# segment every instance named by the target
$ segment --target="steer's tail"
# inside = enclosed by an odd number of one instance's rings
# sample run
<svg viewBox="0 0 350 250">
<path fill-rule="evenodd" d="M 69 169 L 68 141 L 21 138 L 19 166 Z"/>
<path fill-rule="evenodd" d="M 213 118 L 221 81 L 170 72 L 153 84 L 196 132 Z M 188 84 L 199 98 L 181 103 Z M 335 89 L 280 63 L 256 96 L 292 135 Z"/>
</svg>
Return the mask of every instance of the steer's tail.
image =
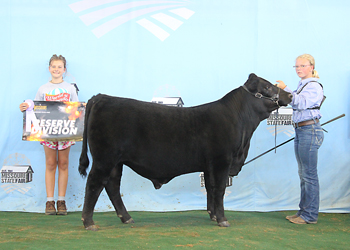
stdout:
<svg viewBox="0 0 350 250">
<path fill-rule="evenodd" d="M 82 145 L 82 149 L 79 162 L 79 167 L 78 169 L 80 174 L 84 177 L 86 177 L 87 173 L 86 171 L 89 165 L 89 159 L 87 153 L 87 146 L 88 142 L 87 133 L 89 118 L 89 114 L 94 102 L 93 103 L 92 97 L 88 102 L 86 106 L 85 113 L 84 124 L 83 141 Z"/>
</svg>

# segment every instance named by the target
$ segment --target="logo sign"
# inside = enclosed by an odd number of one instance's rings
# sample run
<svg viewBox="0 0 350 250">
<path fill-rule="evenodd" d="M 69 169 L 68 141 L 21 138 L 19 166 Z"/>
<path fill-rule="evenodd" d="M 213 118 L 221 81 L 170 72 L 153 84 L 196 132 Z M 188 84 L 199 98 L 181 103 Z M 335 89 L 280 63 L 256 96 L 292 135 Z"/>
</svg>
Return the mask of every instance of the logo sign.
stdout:
<svg viewBox="0 0 350 250">
<path fill-rule="evenodd" d="M 205 187 L 205 185 L 204 172 L 201 172 L 199 176 L 200 178 L 200 185 L 201 187 Z M 226 187 L 228 187 L 232 186 L 232 176 L 228 176 L 228 179 L 226 181 Z"/>
<path fill-rule="evenodd" d="M 80 18 L 86 26 L 92 26 L 92 32 L 98 39 L 123 24 L 133 20 L 141 26 L 150 32 L 163 42 L 168 36 L 169 38 L 171 32 L 176 30 L 195 13 L 193 11 L 185 7 L 191 3 L 187 0 L 178 0 L 174 1 L 164 0 L 140 0 L 136 1 L 114 0 L 101 0 L 97 1 L 83 0 L 69 5 L 73 12 L 78 13 Z"/>
<path fill-rule="evenodd" d="M 1 176 L 1 188 L 8 194 L 16 191 L 22 194 L 25 194 L 32 188 L 29 182 L 33 179 L 33 170 L 31 167 L 30 160 L 23 154 L 17 153 L 13 153 L 15 154 L 11 154 L 4 160 L 2 169 L 0 170 Z"/>
<path fill-rule="evenodd" d="M 81 141 L 83 136 L 85 109 L 85 103 L 79 102 L 67 102 L 45 101 L 34 101 L 33 109 L 24 112 L 23 119 L 23 133 L 22 140 L 29 141 Z"/>
<path fill-rule="evenodd" d="M 276 134 L 283 133 L 290 137 L 294 134 L 294 130 L 292 126 L 293 124 L 292 117 L 293 111 L 291 107 L 282 107 L 272 112 L 266 122 L 269 127 L 266 129 L 274 136 L 276 136 Z"/>
<path fill-rule="evenodd" d="M 30 165 L 15 165 L 13 166 L 3 166 L 1 170 L 1 183 L 27 183 L 32 181 L 32 175 L 34 172 Z"/>
<path fill-rule="evenodd" d="M 184 103 L 181 97 L 153 97 L 151 101 L 151 102 L 155 103 L 162 104 L 169 106 L 179 107 L 183 107 Z"/>
<path fill-rule="evenodd" d="M 292 115 L 293 111 L 292 108 L 286 107 L 288 108 L 282 107 L 280 109 L 273 111 L 270 115 L 267 120 L 267 125 L 280 125 L 284 126 L 288 125 L 292 125 Z"/>
</svg>

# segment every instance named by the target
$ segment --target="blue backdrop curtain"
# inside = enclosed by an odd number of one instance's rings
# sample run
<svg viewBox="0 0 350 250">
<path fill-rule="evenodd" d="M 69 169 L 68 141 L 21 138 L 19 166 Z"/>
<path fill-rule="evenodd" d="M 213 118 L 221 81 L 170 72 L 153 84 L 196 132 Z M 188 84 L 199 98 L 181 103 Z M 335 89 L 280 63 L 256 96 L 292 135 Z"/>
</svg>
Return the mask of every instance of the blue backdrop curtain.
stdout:
<svg viewBox="0 0 350 250">
<path fill-rule="evenodd" d="M 187 108 L 216 100 L 243 84 L 251 72 L 272 82 L 282 80 L 294 90 L 299 80 L 292 67 L 297 56 L 304 53 L 311 53 L 316 58 L 316 65 L 327 99 L 322 108 L 323 122 L 349 111 L 349 44 L 350 2 L 343 0 L 328 1 L 322 0 L 295 0 L 291 1 L 261 0 L 246 1 L 226 0 L 176 0 L 172 1 L 124 0 L 65 0 L 61 1 L 51 0 L 1 0 L 0 5 L 0 46 L 1 111 L 3 119 L 0 124 L 0 162 L 3 166 L 23 164 L 31 165 L 33 172 L 33 181 L 26 183 L 0 183 L 0 211 L 15 211 L 43 212 L 46 199 L 45 186 L 45 156 L 41 145 L 37 142 L 22 141 L 22 114 L 17 106 L 25 99 L 34 99 L 37 89 L 51 78 L 48 69 L 49 58 L 54 54 L 61 54 L 67 58 L 67 69 L 66 82 L 76 82 L 80 90 L 79 99 L 86 102 L 94 95 L 100 93 L 149 101 L 154 97 L 181 96 Z M 243 167 L 238 176 L 233 178 L 233 185 L 227 188 L 225 196 L 225 210 L 258 211 L 295 210 L 298 206 L 300 189 L 296 161 L 294 157 L 293 143 L 289 143 Z M 349 115 L 325 126 L 325 141 L 319 152 L 319 174 L 321 195 L 320 210 L 324 212 L 350 212 L 350 154 Z M 137 175 L 125 165 L 121 190 L 126 207 L 130 210 L 169 211 L 206 209 L 206 190 L 201 187 L 199 173 L 185 175 L 176 178 L 159 190 L 155 190 L 151 182 Z M 77 170 L 81 147 L 81 141 L 71 148 L 68 187 L 66 198 L 69 211 L 78 211 L 82 209 L 86 179 L 81 178 Z M 247 161 L 274 146 L 274 129 L 264 121 L 259 126 L 252 139 Z M 278 130 L 277 143 L 283 142 L 295 136 L 292 126 L 280 126 Z M 113 207 L 104 191 L 96 206 L 96 211 L 110 211 Z"/>
</svg>

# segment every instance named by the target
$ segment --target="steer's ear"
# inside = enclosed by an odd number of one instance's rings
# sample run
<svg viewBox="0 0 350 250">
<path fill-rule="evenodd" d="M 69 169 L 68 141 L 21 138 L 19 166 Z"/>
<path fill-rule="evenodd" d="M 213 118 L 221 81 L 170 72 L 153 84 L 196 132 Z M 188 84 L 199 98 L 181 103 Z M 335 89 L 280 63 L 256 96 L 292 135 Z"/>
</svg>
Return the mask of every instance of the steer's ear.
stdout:
<svg viewBox="0 0 350 250">
<path fill-rule="evenodd" d="M 258 76 L 253 73 L 252 72 L 249 76 L 249 80 L 251 80 L 255 78 L 258 78 L 256 77 Z"/>
<path fill-rule="evenodd" d="M 259 81 L 259 77 L 253 73 L 252 72 L 249 76 L 249 77 L 245 84 L 244 84 L 248 89 L 249 90 L 253 92 L 257 89 L 258 81 Z"/>
</svg>

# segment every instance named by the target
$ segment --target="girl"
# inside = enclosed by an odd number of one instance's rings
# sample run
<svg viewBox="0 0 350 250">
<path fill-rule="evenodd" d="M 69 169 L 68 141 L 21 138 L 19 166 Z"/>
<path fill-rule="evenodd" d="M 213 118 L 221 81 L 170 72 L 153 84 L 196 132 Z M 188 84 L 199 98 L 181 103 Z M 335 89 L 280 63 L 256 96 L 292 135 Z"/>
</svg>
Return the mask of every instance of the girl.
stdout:
<svg viewBox="0 0 350 250">
<path fill-rule="evenodd" d="M 53 215 L 57 214 L 62 215 L 67 215 L 67 210 L 65 201 L 65 197 L 68 181 L 68 169 L 70 146 L 76 143 L 72 141 L 64 141 L 66 142 L 59 141 L 55 142 L 49 141 L 44 141 L 40 143 L 44 148 L 46 163 L 45 181 L 46 187 L 47 198 L 45 214 L 49 215 Z M 35 101 L 70 101 L 75 102 L 79 101 L 75 87 L 63 80 L 63 75 L 66 71 L 66 59 L 62 56 L 53 55 L 49 62 L 49 69 L 52 79 L 47 83 L 41 86 L 36 94 Z M 57 212 L 55 207 L 54 194 L 55 180 L 56 168 L 58 168 L 58 189 Z M 25 102 L 20 104 L 20 110 L 25 111 L 29 105 Z"/>
<path fill-rule="evenodd" d="M 321 116 L 320 109 L 323 99 L 323 90 L 322 85 L 318 82 L 319 78 L 317 71 L 315 69 L 315 60 L 310 54 L 304 54 L 296 58 L 295 68 L 296 72 L 300 79 L 297 89 L 293 91 L 286 86 L 283 81 L 278 81 L 277 86 L 293 94 L 293 98 L 291 105 L 293 108 L 293 119 L 295 130 L 295 135 L 294 146 L 295 154 L 298 165 L 298 171 L 300 179 L 301 194 L 299 206 L 299 210 L 295 215 L 287 216 L 286 219 L 293 223 L 300 224 L 316 224 L 318 219 L 319 201 L 319 184 L 317 172 L 317 164 L 318 150 L 323 142 L 324 134 L 319 122 Z"/>
</svg>

